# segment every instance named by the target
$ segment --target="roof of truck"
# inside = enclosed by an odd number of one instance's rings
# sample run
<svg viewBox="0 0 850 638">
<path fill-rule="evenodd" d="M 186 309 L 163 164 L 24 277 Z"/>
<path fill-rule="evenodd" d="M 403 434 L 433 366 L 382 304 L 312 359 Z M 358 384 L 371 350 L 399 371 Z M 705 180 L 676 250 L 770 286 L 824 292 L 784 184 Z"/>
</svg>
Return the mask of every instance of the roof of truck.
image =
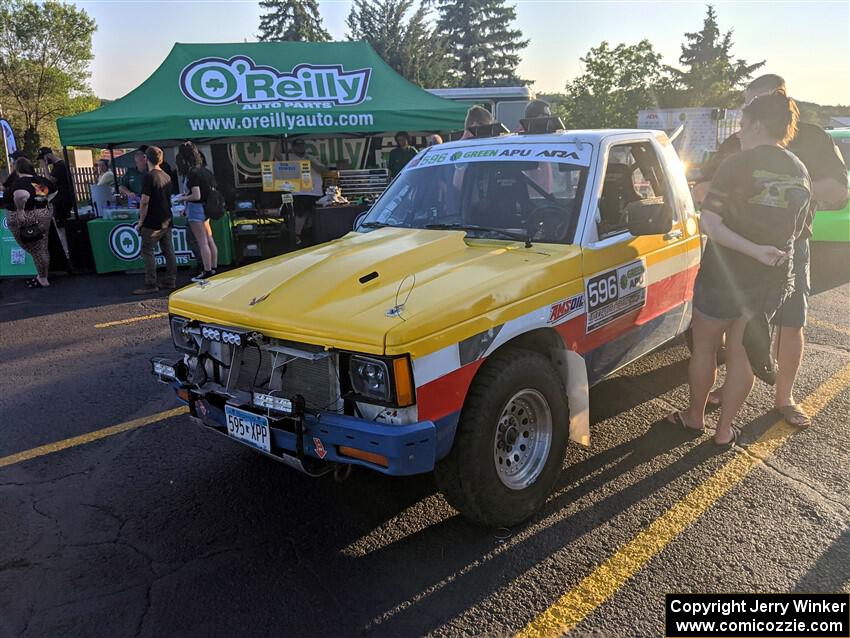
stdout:
<svg viewBox="0 0 850 638">
<path fill-rule="evenodd" d="M 501 145 L 537 143 L 564 143 L 579 142 L 597 144 L 603 139 L 610 136 L 626 134 L 659 135 L 667 135 L 662 131 L 643 129 L 588 129 L 584 130 L 569 130 L 546 134 L 518 134 L 514 133 L 495 137 L 473 138 L 450 142 L 440 145 L 440 148 L 451 148 L 484 144 L 491 145 L 496 144 Z"/>
</svg>

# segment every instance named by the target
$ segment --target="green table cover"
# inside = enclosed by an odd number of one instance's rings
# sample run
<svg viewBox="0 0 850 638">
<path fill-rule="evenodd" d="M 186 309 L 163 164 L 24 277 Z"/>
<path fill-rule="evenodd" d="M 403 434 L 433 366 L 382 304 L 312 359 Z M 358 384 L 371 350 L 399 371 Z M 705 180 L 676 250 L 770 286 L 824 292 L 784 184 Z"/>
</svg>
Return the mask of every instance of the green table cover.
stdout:
<svg viewBox="0 0 850 638">
<path fill-rule="evenodd" d="M 94 219 L 88 223 L 88 229 L 96 271 L 102 273 L 143 269 L 144 265 L 141 256 L 141 239 L 133 226 L 138 216 L 136 212 L 134 219 L 123 220 L 111 219 Z M 229 214 L 225 214 L 221 219 L 210 222 L 219 252 L 219 265 L 230 265 L 233 261 L 232 237 Z M 185 217 L 174 217 L 173 242 L 178 265 L 194 265 L 196 261 L 191 253 L 187 235 L 190 231 L 186 227 L 187 222 Z M 164 266 L 164 258 L 160 257 L 158 247 L 156 252 L 158 265 Z"/>
<path fill-rule="evenodd" d="M 8 227 L 6 211 L 0 207 L 0 277 L 19 276 L 34 276 L 36 272 L 31 256 L 17 243 Z"/>
</svg>

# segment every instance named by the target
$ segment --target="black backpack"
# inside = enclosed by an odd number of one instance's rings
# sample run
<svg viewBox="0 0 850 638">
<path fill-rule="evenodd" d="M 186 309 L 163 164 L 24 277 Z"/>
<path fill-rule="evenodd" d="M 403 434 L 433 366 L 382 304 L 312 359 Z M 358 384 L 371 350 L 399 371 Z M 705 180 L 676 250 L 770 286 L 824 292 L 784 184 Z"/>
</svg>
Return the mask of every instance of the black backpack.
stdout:
<svg viewBox="0 0 850 638">
<path fill-rule="evenodd" d="M 204 210 L 207 218 L 213 220 L 218 220 L 222 218 L 226 211 L 226 204 L 223 195 L 213 187 L 212 187 L 204 204 Z"/>
<path fill-rule="evenodd" d="M 223 196 L 216 188 L 216 183 L 215 178 L 211 171 L 205 168 L 200 168 L 195 170 L 203 171 L 210 184 L 210 190 L 203 205 L 206 218 L 212 220 L 218 220 L 222 218 L 226 211 L 226 203 Z"/>
</svg>

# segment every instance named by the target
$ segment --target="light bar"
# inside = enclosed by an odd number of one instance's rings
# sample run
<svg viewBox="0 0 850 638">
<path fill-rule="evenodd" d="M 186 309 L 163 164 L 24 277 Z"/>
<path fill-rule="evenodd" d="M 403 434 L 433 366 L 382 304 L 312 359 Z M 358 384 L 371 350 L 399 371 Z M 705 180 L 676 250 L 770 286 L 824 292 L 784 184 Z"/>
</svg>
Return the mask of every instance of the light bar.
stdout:
<svg viewBox="0 0 850 638">
<path fill-rule="evenodd" d="M 293 414 L 293 408 L 292 401 L 286 398 L 254 392 L 252 399 L 253 405 L 273 411 L 289 414 Z"/>
<path fill-rule="evenodd" d="M 242 335 L 229 331 L 208 326 L 202 326 L 201 331 L 203 338 L 217 342 L 222 342 L 229 345 L 240 346 L 242 345 Z"/>
</svg>

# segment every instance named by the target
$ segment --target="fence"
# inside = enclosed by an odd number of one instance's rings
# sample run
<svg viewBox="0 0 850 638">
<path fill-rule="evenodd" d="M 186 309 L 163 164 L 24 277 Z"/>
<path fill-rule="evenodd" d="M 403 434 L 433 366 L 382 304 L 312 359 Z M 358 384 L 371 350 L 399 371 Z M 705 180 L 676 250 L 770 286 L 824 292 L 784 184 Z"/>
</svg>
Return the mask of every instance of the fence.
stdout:
<svg viewBox="0 0 850 638">
<path fill-rule="evenodd" d="M 97 169 L 93 167 L 70 167 L 70 171 L 78 204 L 86 203 L 91 201 L 91 186 L 98 181 Z M 115 172 L 115 177 L 116 181 L 120 180 L 126 172 L 126 168 L 116 167 Z M 36 173 L 42 176 L 48 175 L 41 164 L 36 167 Z"/>
<path fill-rule="evenodd" d="M 91 201 L 91 186 L 97 183 L 98 177 L 96 168 L 90 167 L 70 167 L 71 174 L 76 194 L 77 200 L 79 203 Z M 115 172 L 115 179 L 119 181 L 127 169 L 116 167 Z"/>
</svg>

